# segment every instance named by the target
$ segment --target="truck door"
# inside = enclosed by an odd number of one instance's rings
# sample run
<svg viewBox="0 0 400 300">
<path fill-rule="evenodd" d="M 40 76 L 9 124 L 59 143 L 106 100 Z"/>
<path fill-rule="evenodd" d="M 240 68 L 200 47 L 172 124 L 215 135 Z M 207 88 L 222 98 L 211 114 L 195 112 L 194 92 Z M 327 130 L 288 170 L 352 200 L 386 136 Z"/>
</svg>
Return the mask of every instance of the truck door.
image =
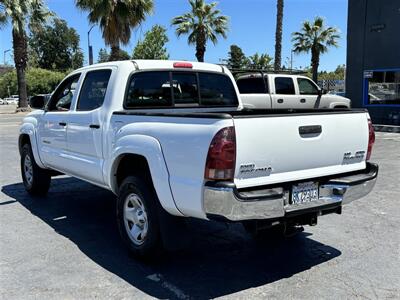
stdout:
<svg viewBox="0 0 400 300">
<path fill-rule="evenodd" d="M 315 103 L 317 100 L 319 92 L 319 90 L 315 83 L 309 79 L 308 78 L 298 77 L 297 80 L 298 87 L 300 99 L 299 100 L 299 107 L 302 108 L 306 108 L 310 109 L 314 108 Z"/>
<path fill-rule="evenodd" d="M 270 76 L 273 80 L 274 94 L 271 94 L 272 102 L 272 108 L 275 109 L 299 108 L 299 99 L 298 101 L 299 96 L 296 94 L 294 81 L 293 81 L 292 77 L 286 76 Z"/>
<path fill-rule="evenodd" d="M 71 103 L 76 96 L 76 89 L 81 74 L 75 74 L 65 79 L 61 84 L 60 84 L 51 97 L 46 107 L 46 112 L 42 115 L 40 123 L 38 127 L 38 142 L 40 150 L 40 156 L 45 165 L 60 171 L 65 171 L 64 167 L 68 161 L 66 154 L 67 154 L 66 128 L 68 116 L 70 112 Z"/>
<path fill-rule="evenodd" d="M 103 69 L 99 70 L 89 71 L 85 74 L 75 106 L 68 116 L 67 129 L 68 166 L 68 173 L 72 174 L 97 184 L 103 184 L 104 182 L 102 171 L 103 161 L 103 138 L 104 126 L 107 114 L 103 107 L 104 100 L 111 95 L 107 91 L 108 84 L 112 73 L 112 69 Z"/>
</svg>

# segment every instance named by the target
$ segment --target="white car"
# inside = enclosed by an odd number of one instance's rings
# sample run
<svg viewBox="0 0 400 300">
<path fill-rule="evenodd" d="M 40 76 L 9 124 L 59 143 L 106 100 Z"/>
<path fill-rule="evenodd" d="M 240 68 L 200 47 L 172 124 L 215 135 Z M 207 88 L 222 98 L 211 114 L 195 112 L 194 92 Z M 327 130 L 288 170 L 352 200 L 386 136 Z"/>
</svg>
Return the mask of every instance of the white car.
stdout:
<svg viewBox="0 0 400 300">
<path fill-rule="evenodd" d="M 10 98 L 5 98 L 4 100 L 5 104 L 10 105 L 17 105 L 19 100 L 17 97 L 17 99 L 12 97 L 8 97 Z"/>
<path fill-rule="evenodd" d="M 4 104 L 4 100 L 0 98 L 0 105 L 3 105 Z"/>
<path fill-rule="evenodd" d="M 165 233 L 184 217 L 243 222 L 250 231 L 275 225 L 289 230 L 302 225 L 316 225 L 318 216 L 330 213 L 341 213 L 342 205 L 363 197 L 371 191 L 377 178 L 378 166 L 369 161 L 374 141 L 374 132 L 367 110 L 276 110 L 244 109 L 233 77 L 227 68 L 211 64 L 192 62 L 137 60 L 98 64 L 78 69 L 67 76 L 55 90 L 46 106 L 44 96 L 31 97 L 31 106 L 37 109 L 25 117 L 20 129 L 19 143 L 22 177 L 26 190 L 33 195 L 47 194 L 53 174 L 65 173 L 111 191 L 118 196 L 116 213 L 121 237 L 131 251 L 138 256 L 153 255 L 171 235 Z"/>
<path fill-rule="evenodd" d="M 306 76 L 282 74 L 255 73 L 239 75 L 236 80 L 244 107 L 249 108 L 276 109 L 302 109 L 325 108 L 351 108 L 351 100 L 344 97 L 332 94 L 325 94 L 319 86 Z"/>
</svg>

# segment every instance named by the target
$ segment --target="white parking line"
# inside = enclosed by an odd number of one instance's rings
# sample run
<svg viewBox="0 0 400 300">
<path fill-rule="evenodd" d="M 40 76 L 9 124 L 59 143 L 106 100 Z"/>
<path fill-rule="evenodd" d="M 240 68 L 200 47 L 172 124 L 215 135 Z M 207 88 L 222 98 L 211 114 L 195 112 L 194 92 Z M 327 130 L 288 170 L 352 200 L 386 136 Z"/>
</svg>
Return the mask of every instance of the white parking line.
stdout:
<svg viewBox="0 0 400 300">
<path fill-rule="evenodd" d="M 188 297 L 184 292 L 174 285 L 164 280 L 161 274 L 151 274 L 153 275 L 148 275 L 146 278 L 152 281 L 157 282 L 161 282 L 161 286 L 165 289 L 169 290 L 171 292 L 179 299 L 189 299 L 189 295 Z"/>
</svg>

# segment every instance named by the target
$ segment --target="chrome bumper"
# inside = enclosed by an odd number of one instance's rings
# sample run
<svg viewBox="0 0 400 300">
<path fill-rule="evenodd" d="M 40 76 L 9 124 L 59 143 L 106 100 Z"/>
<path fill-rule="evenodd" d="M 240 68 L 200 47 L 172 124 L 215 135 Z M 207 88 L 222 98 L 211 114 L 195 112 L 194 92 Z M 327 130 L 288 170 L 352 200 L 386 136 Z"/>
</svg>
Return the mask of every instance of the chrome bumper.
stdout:
<svg viewBox="0 0 400 300">
<path fill-rule="evenodd" d="M 316 201 L 293 205 L 289 204 L 290 194 L 290 183 L 277 188 L 257 190 L 246 194 L 239 192 L 233 183 L 229 182 L 206 182 L 204 189 L 203 203 L 204 209 L 208 218 L 219 218 L 234 221 L 265 219 L 275 219 L 312 212 L 320 212 L 349 203 L 366 195 L 372 190 L 376 182 L 378 171 L 378 165 L 367 162 L 367 168 L 362 171 L 352 173 L 337 177 L 326 178 L 319 180 L 319 199 Z"/>
</svg>

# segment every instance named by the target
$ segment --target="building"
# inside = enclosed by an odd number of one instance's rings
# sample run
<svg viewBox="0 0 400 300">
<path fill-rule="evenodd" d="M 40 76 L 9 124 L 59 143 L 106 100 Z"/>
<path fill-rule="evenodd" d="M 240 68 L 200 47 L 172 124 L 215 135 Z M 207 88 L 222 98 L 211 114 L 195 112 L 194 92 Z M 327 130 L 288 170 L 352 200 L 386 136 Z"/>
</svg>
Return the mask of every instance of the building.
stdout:
<svg viewBox="0 0 400 300">
<path fill-rule="evenodd" d="M 346 96 L 352 100 L 353 108 L 368 108 L 374 124 L 393 125 L 400 125 L 400 0 L 348 0 L 347 59 L 346 82 Z"/>
</svg>

